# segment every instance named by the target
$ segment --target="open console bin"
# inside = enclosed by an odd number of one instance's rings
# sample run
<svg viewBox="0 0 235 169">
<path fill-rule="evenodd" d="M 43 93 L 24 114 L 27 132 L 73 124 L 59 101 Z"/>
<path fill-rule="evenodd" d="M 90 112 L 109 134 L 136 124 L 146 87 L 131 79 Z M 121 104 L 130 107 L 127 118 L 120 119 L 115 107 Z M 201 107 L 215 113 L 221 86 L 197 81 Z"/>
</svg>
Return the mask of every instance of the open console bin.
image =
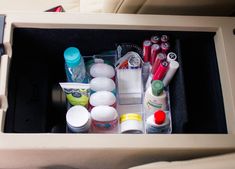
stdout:
<svg viewBox="0 0 235 169">
<path fill-rule="evenodd" d="M 13 42 L 12 46 L 13 52 L 10 69 L 8 91 L 8 97 L 9 107 L 6 115 L 5 132 L 16 133 L 35 133 L 51 132 L 55 126 L 65 126 L 65 117 L 66 111 L 62 105 L 54 105 L 51 96 L 53 87 L 60 82 L 66 81 L 64 66 L 63 51 L 70 46 L 77 46 L 84 56 L 100 53 L 107 50 L 115 50 L 117 43 L 129 42 L 142 46 L 142 42 L 154 35 L 168 34 L 171 39 L 171 51 L 177 52 L 180 67 L 169 87 L 173 126 L 173 133 L 227 133 L 223 101 L 218 68 L 213 37 L 215 33 L 189 32 L 170 32 L 139 30 L 128 30 L 66 29 L 46 29 L 24 28 L 15 28 L 13 32 Z M 66 131 L 61 128 L 61 132 Z"/>
<path fill-rule="evenodd" d="M 235 109 L 234 105 L 235 95 L 235 80 L 233 75 L 235 71 L 234 48 L 235 41 L 233 33 L 235 18 L 190 17 L 184 16 L 123 15 L 109 14 L 72 14 L 68 13 L 54 14 L 49 13 L 25 14 L 6 14 L 6 22 L 4 34 L 4 44 L 6 53 L 1 56 L 0 87 L 0 95 L 7 97 L 9 105 L 7 111 L 0 109 L 1 128 L 0 139 L 0 149 L 6 153 L 0 153 L 1 167 L 8 168 L 58 165 L 85 168 L 124 168 L 153 161 L 187 159 L 235 151 Z M 172 122 L 172 134 L 165 135 L 153 134 L 66 134 L 64 130 L 66 106 L 52 104 L 52 90 L 58 82 L 65 81 L 64 60 L 62 55 L 65 48 L 72 46 L 78 46 L 84 56 L 91 55 L 115 48 L 115 43 L 130 42 L 142 46 L 143 41 L 152 35 L 165 33 L 171 37 L 172 51 L 177 53 L 180 66 L 169 87 L 170 95 Z M 60 124 L 58 128 L 59 134 L 52 130 L 53 126 Z M 27 163 L 23 160 L 21 156 L 27 157 Z M 16 159 L 14 164 L 9 161 Z"/>
</svg>

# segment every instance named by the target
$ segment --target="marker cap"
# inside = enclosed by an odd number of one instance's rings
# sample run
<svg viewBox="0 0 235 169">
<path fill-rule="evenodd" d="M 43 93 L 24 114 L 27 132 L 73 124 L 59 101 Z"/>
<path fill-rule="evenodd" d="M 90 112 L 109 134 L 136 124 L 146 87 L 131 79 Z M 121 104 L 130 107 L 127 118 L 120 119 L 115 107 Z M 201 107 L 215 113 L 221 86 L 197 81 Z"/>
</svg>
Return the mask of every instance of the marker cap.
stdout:
<svg viewBox="0 0 235 169">
<path fill-rule="evenodd" d="M 163 82 L 159 80 L 154 80 L 151 85 L 153 95 L 157 96 L 161 95 L 162 91 L 163 93 L 164 86 Z"/>
</svg>

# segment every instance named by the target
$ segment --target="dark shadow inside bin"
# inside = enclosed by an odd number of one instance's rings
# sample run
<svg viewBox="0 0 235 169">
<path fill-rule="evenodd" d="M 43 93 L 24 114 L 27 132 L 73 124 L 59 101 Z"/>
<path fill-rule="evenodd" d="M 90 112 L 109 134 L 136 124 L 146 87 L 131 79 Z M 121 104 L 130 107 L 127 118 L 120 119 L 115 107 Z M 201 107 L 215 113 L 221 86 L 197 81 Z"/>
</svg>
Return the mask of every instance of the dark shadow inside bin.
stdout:
<svg viewBox="0 0 235 169">
<path fill-rule="evenodd" d="M 68 47 L 73 46 L 78 47 L 84 56 L 94 55 L 109 50 L 116 50 L 116 43 L 121 43 L 128 42 L 136 44 L 142 47 L 143 40 L 147 39 L 156 34 L 168 34 L 171 38 L 172 51 L 177 53 L 180 67 L 173 80 L 170 85 L 170 98 L 172 114 L 173 133 L 227 133 L 223 100 L 215 49 L 213 38 L 216 33 L 182 32 L 146 31 L 142 30 L 102 30 L 76 29 L 44 29 L 22 28 L 15 28 L 13 35 L 13 54 L 10 67 L 10 72 L 8 88 L 8 95 L 9 107 L 7 111 L 4 131 L 8 133 L 34 133 L 57 132 L 61 133 L 65 132 L 65 123 L 66 105 L 55 104 L 52 100 L 52 90 L 58 87 L 58 82 L 65 82 L 65 77 L 63 51 Z"/>
</svg>

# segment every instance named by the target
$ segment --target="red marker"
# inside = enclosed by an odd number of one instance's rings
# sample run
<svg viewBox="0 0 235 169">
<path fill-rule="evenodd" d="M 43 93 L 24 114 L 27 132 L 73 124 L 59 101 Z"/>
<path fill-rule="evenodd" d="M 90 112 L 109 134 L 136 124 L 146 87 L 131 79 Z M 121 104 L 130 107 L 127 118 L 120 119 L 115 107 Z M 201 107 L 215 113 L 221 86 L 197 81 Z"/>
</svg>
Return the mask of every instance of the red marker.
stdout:
<svg viewBox="0 0 235 169">
<path fill-rule="evenodd" d="M 161 50 L 160 46 L 157 44 L 153 44 L 151 47 L 151 53 L 150 60 L 150 64 L 153 65 L 156 59 L 157 54 L 159 54 Z"/>
<path fill-rule="evenodd" d="M 166 61 L 165 61 L 161 62 L 161 63 L 156 71 L 156 72 L 153 77 L 153 80 L 162 80 L 167 72 L 169 63 Z"/>
<path fill-rule="evenodd" d="M 145 40 L 143 43 L 143 58 L 144 56 L 143 60 L 144 58 L 144 62 L 149 62 L 149 58 L 151 53 L 151 46 L 152 44 L 150 40 Z"/>
<path fill-rule="evenodd" d="M 167 53 L 169 51 L 170 47 L 170 46 L 169 42 L 166 42 L 161 44 L 162 53 Z"/>
<path fill-rule="evenodd" d="M 166 55 L 164 53 L 160 53 L 158 54 L 157 54 L 154 64 L 153 64 L 151 73 L 154 75 L 160 64 L 160 63 L 166 59 Z"/>
</svg>

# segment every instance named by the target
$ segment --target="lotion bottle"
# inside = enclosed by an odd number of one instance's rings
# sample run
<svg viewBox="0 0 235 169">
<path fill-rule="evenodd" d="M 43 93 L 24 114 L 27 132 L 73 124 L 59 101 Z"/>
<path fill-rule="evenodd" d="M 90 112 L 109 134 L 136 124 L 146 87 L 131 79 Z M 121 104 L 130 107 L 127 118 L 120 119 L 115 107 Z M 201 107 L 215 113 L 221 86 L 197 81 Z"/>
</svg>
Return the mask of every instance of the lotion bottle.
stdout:
<svg viewBox="0 0 235 169">
<path fill-rule="evenodd" d="M 146 114 L 147 117 L 151 115 L 158 110 L 163 110 L 163 111 L 167 110 L 167 96 L 165 91 L 164 90 L 164 85 L 162 81 L 158 80 L 154 80 L 151 84 L 151 85 L 147 90 L 145 93 L 144 104 L 144 106 Z"/>
</svg>

